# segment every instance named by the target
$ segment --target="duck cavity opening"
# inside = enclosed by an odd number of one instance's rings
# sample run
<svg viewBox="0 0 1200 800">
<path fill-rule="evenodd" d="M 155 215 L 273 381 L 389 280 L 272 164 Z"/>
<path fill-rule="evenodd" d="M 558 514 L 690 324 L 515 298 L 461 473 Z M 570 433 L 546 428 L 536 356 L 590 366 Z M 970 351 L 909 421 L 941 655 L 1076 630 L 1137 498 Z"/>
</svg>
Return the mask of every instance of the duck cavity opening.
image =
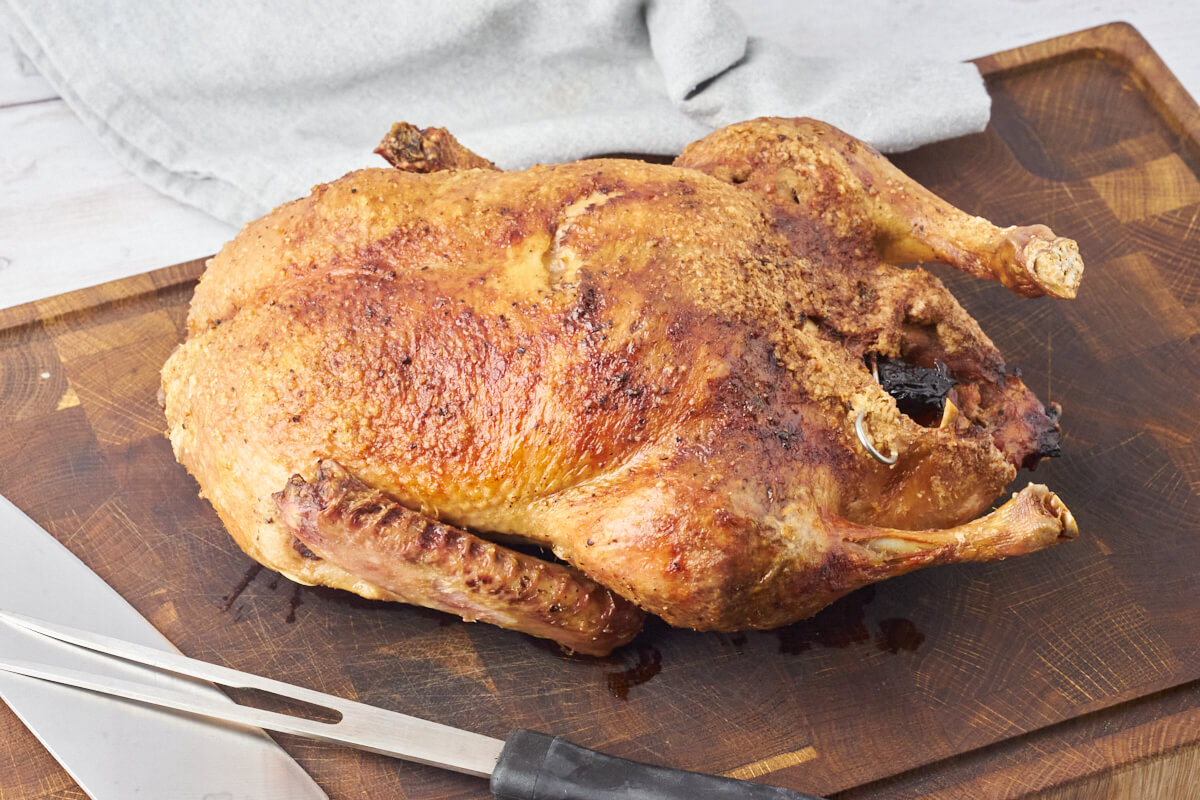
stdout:
<svg viewBox="0 0 1200 800">
<path fill-rule="evenodd" d="M 950 375 L 948 367 L 942 361 L 935 361 L 933 368 L 910 363 L 902 359 L 892 359 L 869 352 L 863 361 L 882 387 L 896 400 L 899 411 L 925 427 L 937 427 L 943 422 L 947 396 L 957 383 Z"/>
</svg>

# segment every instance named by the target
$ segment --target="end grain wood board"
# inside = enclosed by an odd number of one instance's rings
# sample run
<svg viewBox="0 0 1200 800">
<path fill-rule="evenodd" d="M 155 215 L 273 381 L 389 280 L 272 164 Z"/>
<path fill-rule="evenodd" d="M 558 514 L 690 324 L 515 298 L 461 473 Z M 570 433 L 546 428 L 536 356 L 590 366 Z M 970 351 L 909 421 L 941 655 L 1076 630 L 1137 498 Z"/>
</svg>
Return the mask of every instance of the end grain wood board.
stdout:
<svg viewBox="0 0 1200 800">
<path fill-rule="evenodd" d="M 516 724 L 550 732 L 618 755 L 852 798 L 922 796 L 1014 798 L 1200 743 L 1200 452 L 1200 358 L 1200 111 L 1132 27 L 1111 25 L 979 60 L 995 103 L 988 131 L 896 157 L 903 169 L 957 205 L 1003 224 L 1042 222 L 1080 242 L 1088 270 L 1076 301 L 1023 300 L 992 284 L 937 270 L 1040 397 L 1064 405 L 1064 456 L 1039 468 L 1036 477 L 1058 491 L 1077 515 L 1082 536 L 1068 545 L 1007 562 L 932 568 L 860 590 L 808 621 L 776 631 L 729 635 L 672 630 L 653 621 L 634 643 L 606 659 L 566 657 L 529 637 L 411 607 L 369 602 L 329 590 L 301 587 L 256 566 L 235 547 L 185 471 L 172 458 L 156 396 L 159 367 L 182 336 L 187 301 L 203 263 L 194 262 L 0 312 L 0 490 L 67 545 L 189 655 L 499 737 Z M 280 741 L 333 797 L 472 798 L 487 796 L 483 783 L 434 769 L 282 736 Z M 6 708 L 0 716 L 0 798 L 72 797 L 78 789 Z"/>
</svg>

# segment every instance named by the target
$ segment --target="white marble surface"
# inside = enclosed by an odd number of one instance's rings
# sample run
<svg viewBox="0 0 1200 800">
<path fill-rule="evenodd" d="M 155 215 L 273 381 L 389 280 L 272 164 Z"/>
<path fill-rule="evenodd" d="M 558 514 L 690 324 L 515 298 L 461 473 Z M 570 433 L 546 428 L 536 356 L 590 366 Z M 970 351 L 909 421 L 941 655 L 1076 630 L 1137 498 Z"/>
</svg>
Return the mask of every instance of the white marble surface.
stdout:
<svg viewBox="0 0 1200 800">
<path fill-rule="evenodd" d="M 211 254 L 235 232 L 231 227 L 145 187 L 117 163 L 0 33 L 0 308 Z M 865 51 L 881 56 L 919 51 L 965 60 L 1108 22 L 1126 21 L 1138 28 L 1194 97 L 1200 94 L 1200 3 L 1195 0 L 897 0 L 841 0 L 837 4 L 783 0 L 732 0 L 753 34 L 774 37 L 799 51 L 832 56 Z"/>
</svg>

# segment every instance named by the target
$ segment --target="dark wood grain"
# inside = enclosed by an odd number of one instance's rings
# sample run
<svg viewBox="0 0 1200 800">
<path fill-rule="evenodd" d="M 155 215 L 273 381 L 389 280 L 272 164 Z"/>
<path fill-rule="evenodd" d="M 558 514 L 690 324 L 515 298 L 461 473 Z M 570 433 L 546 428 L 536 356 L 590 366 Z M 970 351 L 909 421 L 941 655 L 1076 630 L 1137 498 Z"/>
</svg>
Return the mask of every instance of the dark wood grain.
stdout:
<svg viewBox="0 0 1200 800">
<path fill-rule="evenodd" d="M 607 659 L 565 657 L 532 638 L 410 607 L 373 603 L 328 590 L 299 587 L 255 565 L 237 549 L 170 451 L 156 399 L 159 366 L 182 335 L 182 322 L 199 261 L 0 312 L 0 491 L 71 548 L 187 654 L 492 735 L 522 724 L 620 755 L 854 798 L 929 796 L 1009 798 L 1057 787 L 1200 745 L 1200 453 L 1195 445 L 1200 422 L 1200 112 L 1145 43 L 1129 26 L 1112 25 L 979 60 L 995 102 L 989 130 L 896 157 L 902 168 L 961 207 L 1004 224 L 1043 222 L 1079 242 L 1088 267 L 1080 297 L 1070 302 L 1019 299 L 996 286 L 937 270 L 1040 397 L 1064 405 L 1064 457 L 1040 467 L 1035 477 L 1058 491 L 1077 515 L 1082 535 L 1070 545 L 1007 562 L 937 568 L 904 576 L 850 595 L 812 620 L 770 633 L 698 634 L 652 622 L 635 642 Z M 487 796 L 482 782 L 416 765 L 283 737 L 280 741 L 333 797 L 474 798 Z M 6 708 L 0 711 L 0 798 L 77 797 L 78 789 Z"/>
</svg>

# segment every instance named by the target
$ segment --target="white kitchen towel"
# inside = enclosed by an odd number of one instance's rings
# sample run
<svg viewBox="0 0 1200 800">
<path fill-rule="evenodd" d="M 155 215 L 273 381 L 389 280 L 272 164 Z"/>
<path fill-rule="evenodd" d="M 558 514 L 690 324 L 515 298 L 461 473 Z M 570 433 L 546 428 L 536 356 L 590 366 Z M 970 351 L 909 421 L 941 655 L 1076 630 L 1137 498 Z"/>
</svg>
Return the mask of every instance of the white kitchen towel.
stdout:
<svg viewBox="0 0 1200 800">
<path fill-rule="evenodd" d="M 806 58 L 780 42 L 748 37 L 738 15 L 718 0 L 283 0 L 199 0 L 145 3 L 140 0 L 0 0 L 0 24 L 76 112 L 129 169 L 162 192 L 239 224 L 350 170 L 384 163 L 370 152 L 395 120 L 447 128 L 470 148 L 508 169 L 608 153 L 672 154 L 716 127 L 761 115 L 817 117 L 891 152 L 983 129 L 990 101 L 974 65 L 934 60 L 871 60 L 869 45 L 843 59 Z M 828 13 L 828 4 L 811 2 L 812 13 Z"/>
</svg>

